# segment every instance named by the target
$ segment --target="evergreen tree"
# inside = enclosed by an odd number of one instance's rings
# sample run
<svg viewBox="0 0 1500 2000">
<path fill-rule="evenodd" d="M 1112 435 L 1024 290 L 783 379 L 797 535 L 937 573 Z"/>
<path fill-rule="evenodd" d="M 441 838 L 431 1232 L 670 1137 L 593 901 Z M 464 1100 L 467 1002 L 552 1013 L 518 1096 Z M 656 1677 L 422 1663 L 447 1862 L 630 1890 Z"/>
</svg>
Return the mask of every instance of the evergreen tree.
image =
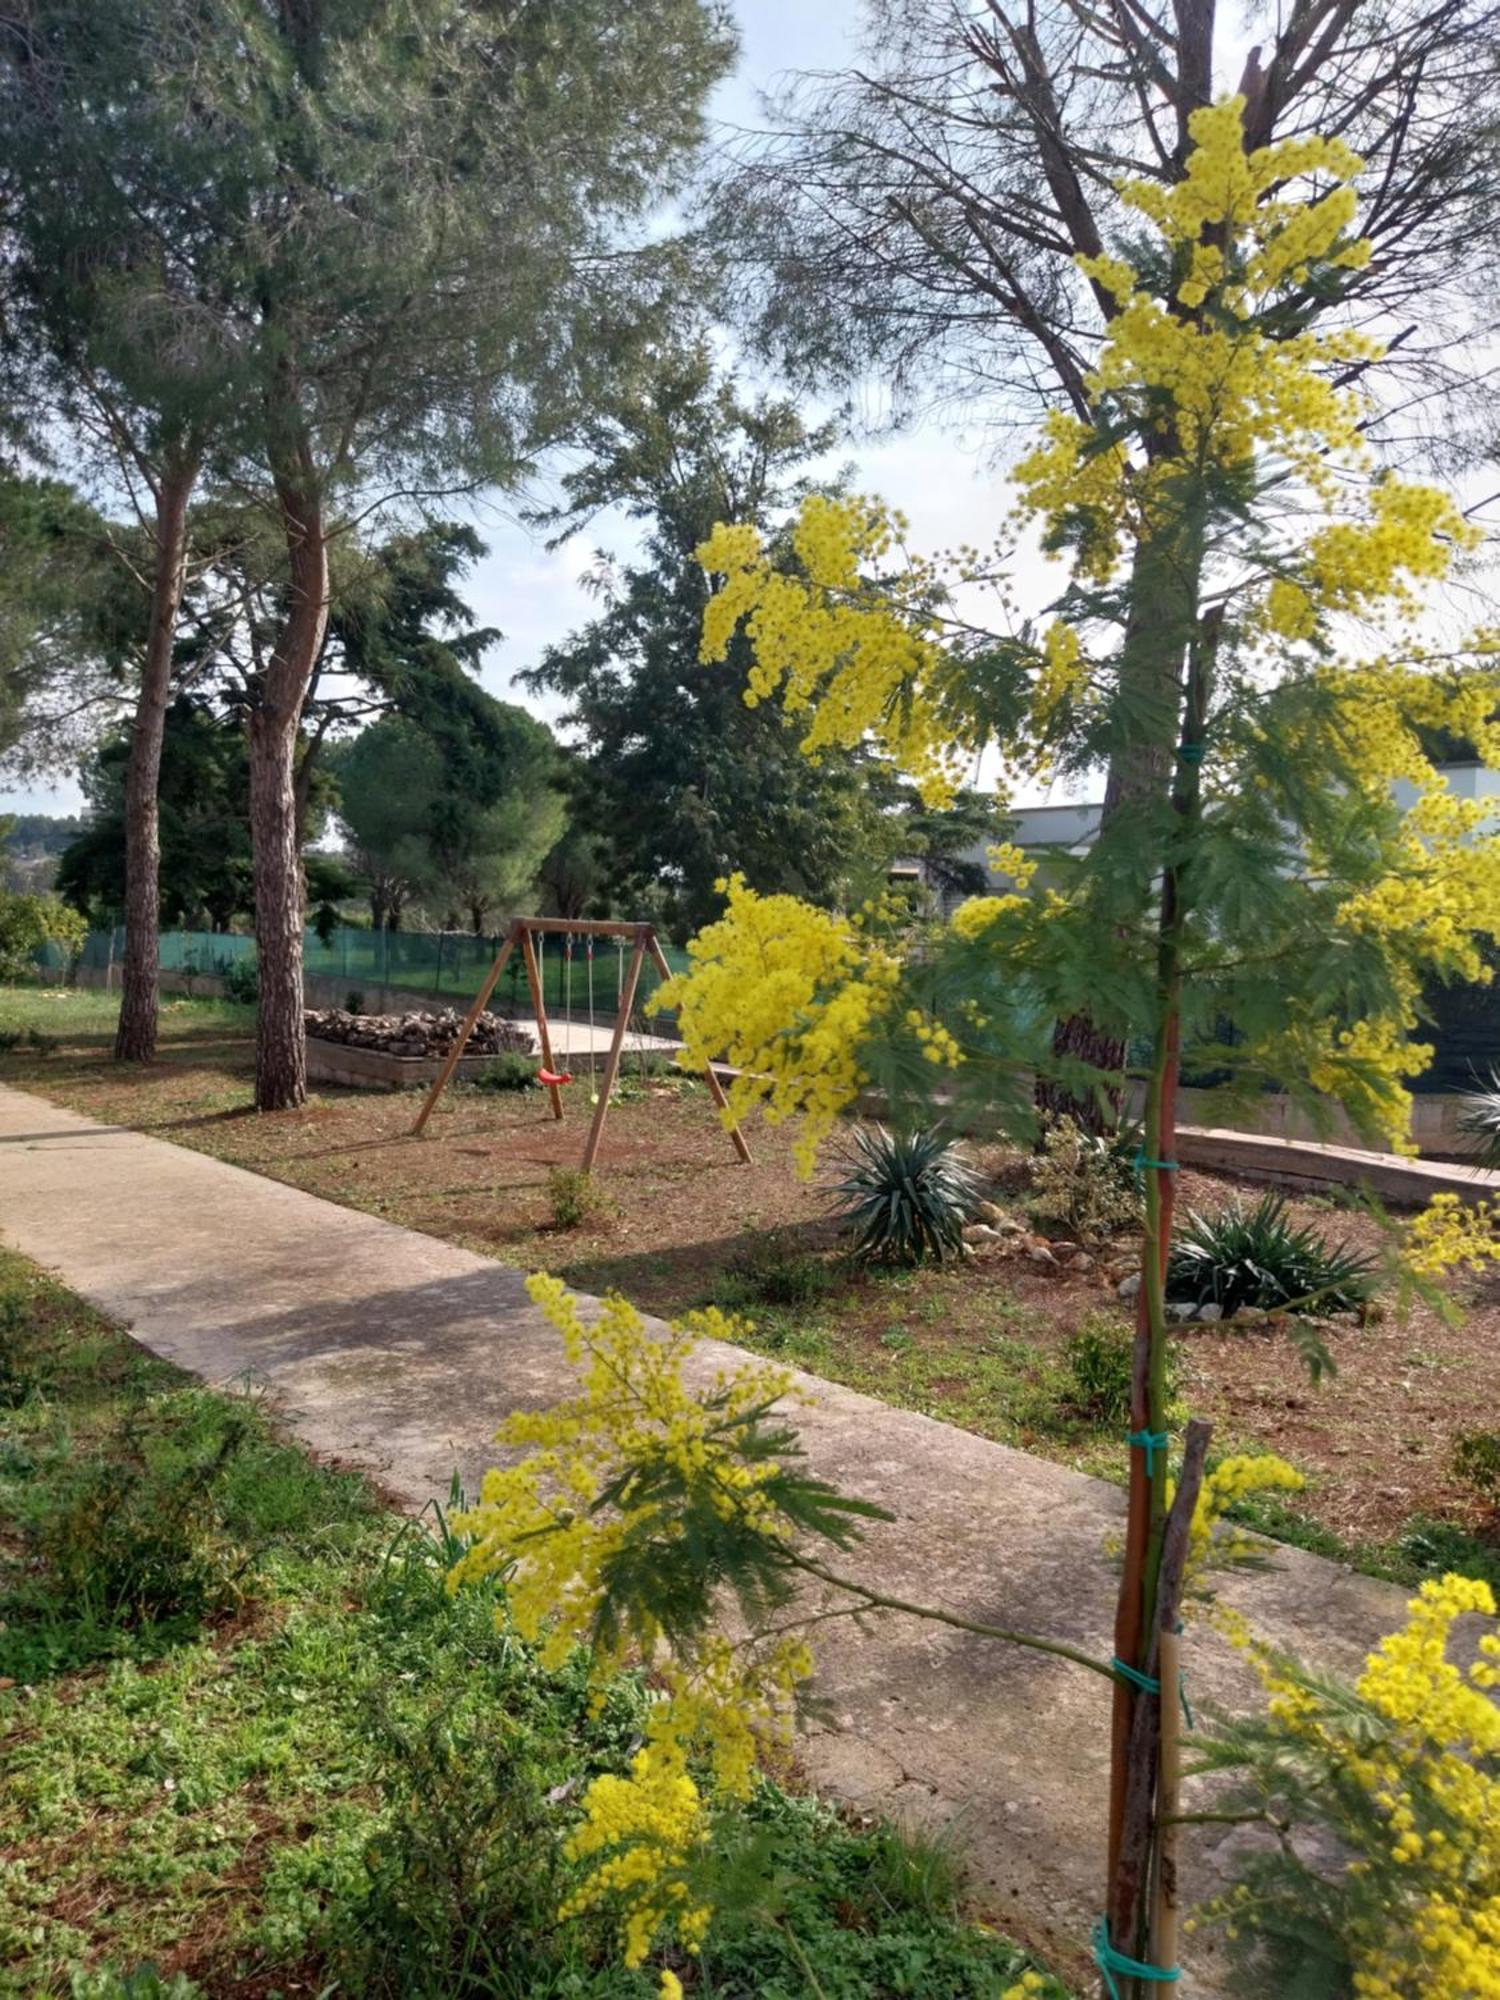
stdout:
<svg viewBox="0 0 1500 2000">
<path fill-rule="evenodd" d="M 792 404 L 780 399 L 744 400 L 700 347 L 666 353 L 643 381 L 581 429 L 589 461 L 567 479 L 565 502 L 541 519 L 568 534 L 610 505 L 647 526 L 642 560 L 598 572 L 602 614 L 520 677 L 531 690 L 562 695 L 582 755 L 571 767 L 569 793 L 574 825 L 594 842 L 603 875 L 600 892 L 623 912 L 650 912 L 681 938 L 708 921 L 722 901 L 715 885 L 733 868 L 764 891 L 784 889 L 821 904 L 841 904 L 874 888 L 901 840 L 886 809 L 896 801 L 893 782 L 873 757 L 841 750 L 813 768 L 798 754 L 799 728 L 777 705 L 746 706 L 743 678 L 704 671 L 698 656 L 708 585 L 693 553 L 720 519 L 751 520 L 772 531 L 816 484 L 812 469 L 835 443 L 832 426 L 809 429 Z"/>
</svg>

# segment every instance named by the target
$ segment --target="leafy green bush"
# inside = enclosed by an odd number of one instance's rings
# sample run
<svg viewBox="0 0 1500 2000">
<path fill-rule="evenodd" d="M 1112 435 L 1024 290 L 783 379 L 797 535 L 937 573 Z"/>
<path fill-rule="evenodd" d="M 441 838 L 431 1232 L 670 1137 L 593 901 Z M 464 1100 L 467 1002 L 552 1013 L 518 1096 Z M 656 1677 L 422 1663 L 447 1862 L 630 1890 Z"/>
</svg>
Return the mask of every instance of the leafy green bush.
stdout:
<svg viewBox="0 0 1500 2000">
<path fill-rule="evenodd" d="M 1196 1305 L 1216 1304 L 1227 1315 L 1243 1307 L 1272 1309 L 1280 1307 L 1318 1317 L 1356 1309 L 1371 1297 L 1375 1287 L 1376 1259 L 1344 1244 L 1326 1245 L 1314 1225 L 1299 1225 L 1290 1218 L 1286 1197 L 1270 1191 L 1250 1208 L 1238 1196 L 1212 1215 L 1189 1211 L 1180 1225 L 1169 1255 L 1166 1287 L 1168 1300 Z"/>
<path fill-rule="evenodd" d="M 1491 1505 L 1500 1505 L 1500 1432 L 1489 1430 L 1474 1430 L 1458 1434 L 1453 1448 L 1452 1463 L 1455 1476 L 1471 1487 L 1482 1500 Z"/>
<path fill-rule="evenodd" d="M 222 982 L 224 997 L 238 1004 L 258 1005 L 259 993 L 258 965 L 254 957 L 224 957 L 219 958 L 217 969 Z"/>
<path fill-rule="evenodd" d="M 539 1087 L 537 1064 L 534 1058 L 513 1050 L 499 1052 L 472 1080 L 472 1087 L 483 1092 L 506 1093 L 529 1091 Z"/>
<path fill-rule="evenodd" d="M 362 1015 L 365 1010 L 365 995 L 359 989 L 351 989 L 346 993 L 345 1002 L 345 1008 L 347 1012 L 356 1015 Z"/>
<path fill-rule="evenodd" d="M 1096 1312 L 1086 1317 L 1066 1343 L 1062 1354 L 1068 1377 L 1062 1400 L 1070 1411 L 1102 1427 L 1128 1427 L 1132 1398 L 1134 1338 L 1131 1328 L 1116 1317 Z M 1180 1360 L 1175 1350 L 1169 1350 L 1167 1391 L 1169 1402 L 1175 1400 L 1179 1388 Z"/>
<path fill-rule="evenodd" d="M 24 979 L 35 972 L 38 953 L 49 944 L 56 944 L 71 962 L 81 950 L 88 931 L 83 916 L 55 896 L 16 893 L 0 889 L 0 980 Z"/>
<path fill-rule="evenodd" d="M 609 1211 L 612 1204 L 592 1174 L 582 1169 L 553 1167 L 547 1176 L 547 1191 L 552 1213 L 553 1227 L 561 1231 L 570 1230 Z"/>
<path fill-rule="evenodd" d="M 981 1197 L 981 1183 L 956 1142 L 930 1127 L 895 1134 L 880 1126 L 858 1126 L 842 1154 L 842 1176 L 829 1185 L 828 1193 L 848 1232 L 854 1237 L 854 1254 L 863 1261 L 913 1265 L 961 1254 L 964 1228 Z"/>
<path fill-rule="evenodd" d="M 1080 1243 L 1097 1242 L 1124 1228 L 1139 1227 L 1143 1212 L 1140 1181 L 1135 1162 L 1139 1136 L 1131 1130 L 1110 1136 L 1093 1134 L 1067 1116 L 1049 1122 L 1043 1133 L 1040 1151 L 1033 1163 L 1030 1209 L 1038 1219 L 1059 1224 Z"/>
</svg>

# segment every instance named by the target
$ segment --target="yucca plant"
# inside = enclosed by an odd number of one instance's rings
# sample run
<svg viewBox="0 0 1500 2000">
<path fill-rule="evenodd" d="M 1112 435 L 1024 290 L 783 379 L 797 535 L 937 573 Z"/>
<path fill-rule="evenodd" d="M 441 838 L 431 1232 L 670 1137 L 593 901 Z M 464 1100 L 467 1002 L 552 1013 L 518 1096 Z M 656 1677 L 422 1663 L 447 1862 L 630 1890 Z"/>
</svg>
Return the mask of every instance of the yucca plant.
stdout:
<svg viewBox="0 0 1500 2000">
<path fill-rule="evenodd" d="M 1477 1142 L 1471 1156 L 1477 1165 L 1489 1169 L 1500 1168 L 1500 1070 L 1492 1069 L 1486 1087 L 1463 1096 L 1459 1103 L 1458 1130 Z"/>
<path fill-rule="evenodd" d="M 854 1240 L 854 1255 L 862 1261 L 914 1265 L 961 1254 L 964 1228 L 981 1197 L 981 1182 L 966 1160 L 959 1144 L 934 1126 L 897 1134 L 875 1125 L 857 1128 L 842 1155 L 840 1176 L 829 1184 L 828 1194 Z"/>
<path fill-rule="evenodd" d="M 1376 1258 L 1343 1244 L 1327 1245 L 1314 1227 L 1293 1222 L 1285 1196 L 1271 1191 L 1249 1208 L 1238 1197 L 1212 1216 L 1188 1211 L 1169 1251 L 1166 1287 L 1169 1300 L 1197 1305 L 1217 1304 L 1226 1315 L 1242 1307 L 1272 1309 L 1282 1306 L 1318 1317 L 1354 1309 L 1369 1297 L 1375 1284 Z"/>
</svg>

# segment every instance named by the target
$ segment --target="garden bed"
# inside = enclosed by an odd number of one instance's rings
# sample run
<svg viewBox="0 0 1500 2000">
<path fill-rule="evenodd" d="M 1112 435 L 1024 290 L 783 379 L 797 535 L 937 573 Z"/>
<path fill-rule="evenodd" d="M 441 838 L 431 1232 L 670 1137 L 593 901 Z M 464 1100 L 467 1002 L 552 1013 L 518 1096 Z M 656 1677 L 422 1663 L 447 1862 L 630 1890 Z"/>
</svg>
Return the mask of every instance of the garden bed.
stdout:
<svg viewBox="0 0 1500 2000">
<path fill-rule="evenodd" d="M 1105 1270 L 1066 1269 L 1019 1255 L 909 1273 L 861 1273 L 847 1267 L 822 1193 L 794 1177 L 791 1128 L 752 1123 L 753 1167 L 735 1162 L 701 1084 L 630 1078 L 607 1124 L 597 1184 L 607 1206 L 558 1230 L 553 1172 L 575 1168 L 589 1111 L 586 1083 L 563 1092 L 567 1121 L 555 1124 L 542 1094 L 450 1093 L 421 1141 L 410 1140 L 411 1105 L 386 1096 L 329 1091 L 294 1113 L 249 1114 L 250 1043 L 225 1031 L 221 1010 L 192 1032 L 193 1011 L 181 1005 L 166 1021 L 161 1062 L 147 1072 L 116 1069 L 100 1026 L 69 1038 L 61 1004 L 43 1016 L 65 1046 L 47 1057 L 22 1049 L 0 1060 L 0 1075 L 102 1119 L 127 1123 L 527 1269 L 544 1266 L 591 1293 L 614 1287 L 658 1313 L 714 1301 L 754 1318 L 753 1345 L 875 1394 L 1091 1471 L 1119 1477 L 1126 1458 L 1118 1424 L 1080 1398 L 1069 1348 L 1082 1328 L 1124 1331 L 1129 1319 Z M 1467 1316 L 1454 1326 L 1423 1304 L 1402 1320 L 1389 1305 L 1367 1325 L 1332 1322 L 1326 1337 L 1339 1373 L 1314 1387 L 1287 1339 L 1270 1328 L 1197 1328 L 1182 1337 L 1184 1401 L 1218 1425 L 1217 1447 L 1252 1446 L 1283 1452 L 1309 1476 L 1310 1488 L 1268 1524 L 1335 1555 L 1345 1548 L 1404 1580 L 1417 1573 L 1438 1524 L 1450 1560 L 1493 1548 L 1484 1511 L 1451 1469 L 1455 1438 L 1500 1410 L 1500 1284 L 1458 1281 Z M 1294 1198 L 1291 1212 L 1329 1237 L 1374 1246 L 1377 1224 L 1328 1196 Z M 981 1152 L 1000 1204 L 1024 1216 L 1027 1162 L 997 1147 Z M 1179 1191 L 1184 1208 L 1214 1209 L 1238 1190 L 1231 1178 L 1185 1171 Z M 37 1011 L 46 996 L 10 994 L 4 1000 Z"/>
</svg>

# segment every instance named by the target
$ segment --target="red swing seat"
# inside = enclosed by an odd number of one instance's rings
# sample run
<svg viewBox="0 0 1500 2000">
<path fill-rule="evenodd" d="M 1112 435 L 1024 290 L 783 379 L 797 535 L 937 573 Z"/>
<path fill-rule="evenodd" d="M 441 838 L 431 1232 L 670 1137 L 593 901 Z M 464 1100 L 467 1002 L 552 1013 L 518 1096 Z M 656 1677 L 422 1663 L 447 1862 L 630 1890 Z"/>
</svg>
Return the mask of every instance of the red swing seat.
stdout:
<svg viewBox="0 0 1500 2000">
<path fill-rule="evenodd" d="M 538 1080 L 541 1085 L 550 1088 L 571 1084 L 574 1079 L 570 1072 L 554 1072 L 543 1068 L 538 1071 Z"/>
</svg>

